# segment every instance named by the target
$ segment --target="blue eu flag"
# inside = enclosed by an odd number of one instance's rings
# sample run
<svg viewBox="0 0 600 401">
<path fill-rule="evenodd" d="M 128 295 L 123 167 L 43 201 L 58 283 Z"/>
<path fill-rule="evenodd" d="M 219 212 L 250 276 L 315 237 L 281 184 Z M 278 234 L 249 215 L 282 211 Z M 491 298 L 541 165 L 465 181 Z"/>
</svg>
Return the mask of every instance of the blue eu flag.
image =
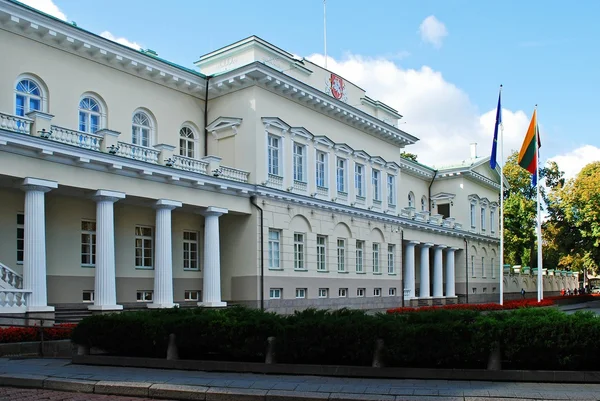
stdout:
<svg viewBox="0 0 600 401">
<path fill-rule="evenodd" d="M 495 170 L 497 163 L 497 148 L 498 132 L 499 126 L 502 122 L 501 101 L 501 89 L 500 91 L 498 101 L 495 126 L 493 142 L 491 155 L 490 162 L 490 167 Z"/>
</svg>

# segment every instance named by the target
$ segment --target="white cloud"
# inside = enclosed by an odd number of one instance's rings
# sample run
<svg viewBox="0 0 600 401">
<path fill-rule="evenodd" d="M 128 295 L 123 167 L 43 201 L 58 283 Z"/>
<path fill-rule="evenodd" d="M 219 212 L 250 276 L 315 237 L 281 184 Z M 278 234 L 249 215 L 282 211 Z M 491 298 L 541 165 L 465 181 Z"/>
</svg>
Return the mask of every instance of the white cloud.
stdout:
<svg viewBox="0 0 600 401">
<path fill-rule="evenodd" d="M 105 38 L 123 45 L 130 47 L 134 49 L 139 50 L 143 47 L 136 42 L 129 41 L 128 39 L 121 37 L 117 37 L 110 32 L 108 31 L 104 31 L 99 35 Z"/>
<path fill-rule="evenodd" d="M 67 17 L 52 0 L 19 0 L 23 3 L 27 5 L 45 13 L 51 15 L 64 21 L 66 21 Z"/>
<path fill-rule="evenodd" d="M 556 162 L 561 170 L 565 172 L 565 178 L 574 178 L 583 167 L 591 162 L 600 161 L 600 148 L 592 145 L 585 145 L 568 152 L 548 159 Z"/>
<path fill-rule="evenodd" d="M 439 48 L 442 46 L 442 41 L 448 34 L 445 24 L 438 20 L 434 15 L 430 15 L 422 21 L 419 27 L 419 32 L 421 36 L 422 41 L 428 43 L 432 44 L 434 47 Z"/>
<path fill-rule="evenodd" d="M 341 61 L 328 57 L 328 68 L 366 90 L 368 95 L 389 105 L 397 110 L 404 116 L 399 127 L 403 130 L 420 138 L 417 144 L 407 147 L 406 150 L 417 154 L 420 161 L 426 164 L 439 166 L 470 158 L 470 143 L 474 142 L 478 143 L 478 157 L 490 156 L 493 137 L 496 109 L 494 108 L 481 114 L 466 93 L 451 83 L 445 81 L 443 75 L 427 66 L 416 69 L 403 69 L 391 61 L 384 58 L 366 58 L 355 55 L 348 55 Z M 522 111 L 503 110 L 504 140 L 505 158 L 514 150 L 519 150 L 529 123 L 529 116 Z M 317 54 L 307 58 L 319 65 L 323 65 L 324 57 Z M 490 94 L 490 103 L 495 105 L 498 91 L 494 90 Z"/>
</svg>

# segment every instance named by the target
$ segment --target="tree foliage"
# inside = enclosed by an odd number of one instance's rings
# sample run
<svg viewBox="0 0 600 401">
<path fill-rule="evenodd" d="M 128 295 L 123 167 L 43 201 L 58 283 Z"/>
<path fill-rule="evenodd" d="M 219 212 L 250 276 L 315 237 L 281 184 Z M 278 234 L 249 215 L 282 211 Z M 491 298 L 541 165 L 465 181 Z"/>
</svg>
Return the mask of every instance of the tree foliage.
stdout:
<svg viewBox="0 0 600 401">
<path fill-rule="evenodd" d="M 406 159 L 416 162 L 417 162 L 417 155 L 415 154 L 404 151 L 399 155 L 403 158 Z"/>
</svg>

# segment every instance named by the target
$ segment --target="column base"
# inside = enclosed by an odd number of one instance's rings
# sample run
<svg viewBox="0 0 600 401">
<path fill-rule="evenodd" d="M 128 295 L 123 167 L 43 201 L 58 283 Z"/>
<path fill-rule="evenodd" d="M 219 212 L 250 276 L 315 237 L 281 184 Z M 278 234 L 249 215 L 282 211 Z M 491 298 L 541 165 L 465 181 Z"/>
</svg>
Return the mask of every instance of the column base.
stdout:
<svg viewBox="0 0 600 401">
<path fill-rule="evenodd" d="M 54 312 L 55 310 L 55 308 L 51 306 L 27 306 L 26 311 L 26 312 L 30 313 L 31 312 Z"/>
<path fill-rule="evenodd" d="M 197 305 L 201 307 L 208 307 L 213 308 L 222 307 L 226 307 L 227 305 L 227 303 L 226 302 L 218 301 L 210 301 L 206 302 L 198 302 Z"/>
<path fill-rule="evenodd" d="M 88 310 L 93 311 L 118 311 L 123 310 L 123 306 L 122 305 L 118 305 L 114 304 L 116 305 L 90 305 L 88 306 Z"/>
<path fill-rule="evenodd" d="M 179 304 L 173 303 L 149 303 L 151 304 L 147 304 L 147 308 L 152 309 L 163 309 L 179 307 Z"/>
</svg>

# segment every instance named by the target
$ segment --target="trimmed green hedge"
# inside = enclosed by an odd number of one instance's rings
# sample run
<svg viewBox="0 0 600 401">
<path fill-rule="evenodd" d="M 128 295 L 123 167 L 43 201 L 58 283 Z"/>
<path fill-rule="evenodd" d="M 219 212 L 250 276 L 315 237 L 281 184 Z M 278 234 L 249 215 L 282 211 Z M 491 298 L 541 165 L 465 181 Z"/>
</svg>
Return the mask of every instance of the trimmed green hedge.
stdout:
<svg viewBox="0 0 600 401">
<path fill-rule="evenodd" d="M 496 345 L 500 345 L 504 367 L 518 369 L 567 370 L 597 370 L 597 356 L 600 352 L 600 319 L 592 313 L 583 312 L 567 315 L 555 309 L 525 309 L 506 312 L 482 313 L 476 311 L 444 310 L 418 313 L 369 315 L 361 311 L 350 310 L 328 311 L 307 310 L 290 316 L 284 316 L 236 307 L 224 309 L 186 309 L 158 310 L 94 316 L 84 319 L 74 330 L 72 339 L 75 344 L 97 347 L 114 355 L 165 358 L 169 333 L 175 333 L 180 357 L 184 359 L 264 362 L 268 336 L 276 337 L 276 357 L 278 363 L 289 363 L 367 366 L 371 365 L 376 339 L 384 339 L 384 358 L 387 366 L 402 367 L 486 368 L 489 353 Z"/>
</svg>

